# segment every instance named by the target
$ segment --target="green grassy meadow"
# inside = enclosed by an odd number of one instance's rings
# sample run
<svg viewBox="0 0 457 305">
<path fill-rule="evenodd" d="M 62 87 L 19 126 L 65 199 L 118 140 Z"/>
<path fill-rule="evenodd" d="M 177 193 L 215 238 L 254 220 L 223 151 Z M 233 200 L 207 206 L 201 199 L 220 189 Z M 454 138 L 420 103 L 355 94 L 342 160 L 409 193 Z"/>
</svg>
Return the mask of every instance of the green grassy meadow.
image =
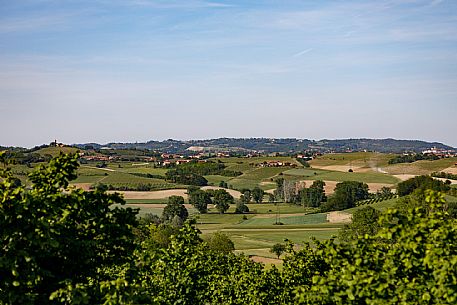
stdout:
<svg viewBox="0 0 457 305">
<path fill-rule="evenodd" d="M 296 179 L 299 178 L 305 180 L 320 180 L 339 181 L 337 182 L 346 181 L 357 181 L 367 183 L 376 183 L 395 184 L 401 181 L 399 179 L 390 175 L 381 173 L 373 172 L 348 172 L 332 171 L 313 169 L 293 169 L 285 172 L 284 173 L 285 176 L 292 176 L 292 179 Z"/>
<path fill-rule="evenodd" d="M 387 166 L 389 160 L 397 155 L 393 154 L 386 154 L 371 152 L 354 152 L 352 153 L 341 153 L 327 154 L 319 157 L 309 162 L 313 166 L 325 166 L 346 165 L 351 164 L 358 167 L 382 167 Z"/>
<path fill-rule="evenodd" d="M 395 164 L 387 166 L 384 170 L 391 174 L 397 174 L 426 175 L 436 171 L 440 171 L 446 168 L 453 166 L 457 162 L 457 158 L 456 157 L 452 158 L 447 158 L 436 160 L 430 161 L 426 160 L 422 160 L 411 163 L 405 163 Z"/>
</svg>

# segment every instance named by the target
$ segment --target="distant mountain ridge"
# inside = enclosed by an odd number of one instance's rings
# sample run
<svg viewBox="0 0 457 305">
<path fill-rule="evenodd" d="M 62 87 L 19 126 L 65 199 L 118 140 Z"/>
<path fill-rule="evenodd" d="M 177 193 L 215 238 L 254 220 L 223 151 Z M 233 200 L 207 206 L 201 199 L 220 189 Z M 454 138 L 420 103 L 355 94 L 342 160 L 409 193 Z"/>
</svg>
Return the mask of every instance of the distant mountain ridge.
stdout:
<svg viewBox="0 0 457 305">
<path fill-rule="evenodd" d="M 385 153 L 402 153 L 406 151 L 419 152 L 435 147 L 438 149 L 449 150 L 456 150 L 452 147 L 438 142 L 429 142 L 418 140 L 400 140 L 388 138 L 386 139 L 340 139 L 334 140 L 328 139 L 316 140 L 289 138 L 216 138 L 218 139 L 195 140 L 183 141 L 170 139 L 162 141 L 150 141 L 142 143 L 110 143 L 103 145 L 97 143 L 75 144 L 75 146 L 82 148 L 86 148 L 90 146 L 97 149 L 105 148 L 114 149 L 145 149 L 159 151 L 165 153 L 172 153 L 189 154 L 198 151 L 214 152 L 223 151 L 241 152 L 280 153 L 295 153 L 302 152 L 306 150 L 313 150 L 322 152 L 373 151 Z"/>
</svg>

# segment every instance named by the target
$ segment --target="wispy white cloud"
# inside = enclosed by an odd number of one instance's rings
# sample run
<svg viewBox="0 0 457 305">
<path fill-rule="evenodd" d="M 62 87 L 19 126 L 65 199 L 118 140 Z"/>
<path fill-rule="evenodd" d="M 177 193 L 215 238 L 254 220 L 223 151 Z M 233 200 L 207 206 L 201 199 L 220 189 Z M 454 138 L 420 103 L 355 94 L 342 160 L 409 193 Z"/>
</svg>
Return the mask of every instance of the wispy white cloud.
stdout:
<svg viewBox="0 0 457 305">
<path fill-rule="evenodd" d="M 430 6 L 433 6 L 431 7 L 439 5 L 445 0 L 434 0 L 430 2 Z"/>
<path fill-rule="evenodd" d="M 66 22 L 66 16 L 54 16 L 51 15 L 47 16 L 39 16 L 23 18 L 14 18 L 4 19 L 0 21 L 0 33 L 4 33 L 19 32 L 27 31 L 27 32 L 40 30 L 44 28 L 55 28 L 62 25 Z"/>
<path fill-rule="evenodd" d="M 292 55 L 292 57 L 299 57 L 308 53 L 312 51 L 314 49 L 312 48 L 309 48 L 305 49 L 299 52 Z"/>
<path fill-rule="evenodd" d="M 184 1 L 168 0 L 170 1 L 158 0 L 117 0 L 113 1 L 99 0 L 97 1 L 107 4 L 113 4 L 126 6 L 141 7 L 147 7 L 161 9 L 191 9 L 214 8 L 224 8 L 233 7 L 234 5 L 219 2 L 211 1 L 190 0 Z"/>
</svg>

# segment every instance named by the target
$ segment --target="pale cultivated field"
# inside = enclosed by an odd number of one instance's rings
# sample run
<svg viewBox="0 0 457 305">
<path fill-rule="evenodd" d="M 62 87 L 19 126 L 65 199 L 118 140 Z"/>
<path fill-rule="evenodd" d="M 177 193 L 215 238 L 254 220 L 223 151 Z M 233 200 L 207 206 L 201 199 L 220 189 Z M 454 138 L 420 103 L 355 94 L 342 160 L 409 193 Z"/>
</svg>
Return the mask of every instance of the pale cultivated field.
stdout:
<svg viewBox="0 0 457 305">
<path fill-rule="evenodd" d="M 403 181 L 416 177 L 418 175 L 412 175 L 406 174 L 404 175 L 395 175 L 393 176 Z M 434 179 L 440 180 L 444 182 L 447 180 L 451 181 L 451 184 L 457 184 L 457 180 L 442 178 L 438 178 L 434 177 Z"/>
<path fill-rule="evenodd" d="M 181 196 L 187 198 L 187 189 L 169 189 L 171 190 L 147 191 L 108 191 L 111 193 L 117 192 L 123 195 L 125 199 L 165 199 L 173 195 L 177 196 Z M 93 183 L 73 183 L 72 186 L 88 191 Z M 235 198 L 239 199 L 241 194 L 239 191 L 228 189 L 224 189 L 229 193 Z M 223 188 L 212 186 L 206 186 L 201 188 L 204 190 L 214 189 L 213 190 L 221 189 Z"/>
<path fill-rule="evenodd" d="M 108 191 L 111 193 L 117 192 L 123 195 L 125 199 L 165 199 L 171 196 L 181 196 L 185 198 L 188 197 L 186 189 L 169 189 L 171 190 L 149 191 Z M 235 190 L 225 189 L 229 193 L 236 198 L 240 198 L 240 192 Z M 222 188 L 210 186 L 202 187 L 203 190 L 215 189 L 214 190 Z"/>
<path fill-rule="evenodd" d="M 457 175 L 457 166 L 452 166 L 450 167 L 449 167 L 445 169 L 441 170 L 444 172 L 447 172 L 448 173 Z"/>
<path fill-rule="evenodd" d="M 84 189 L 82 190 L 88 191 L 90 190 L 90 186 L 94 183 L 72 183 L 71 186 L 73 186 L 77 188 Z"/>
<path fill-rule="evenodd" d="M 333 211 L 335 212 L 331 212 L 327 213 L 327 221 L 330 223 L 350 223 L 352 218 L 352 215 L 348 213 L 337 211 Z"/>
<path fill-rule="evenodd" d="M 133 204 L 128 204 L 129 207 L 149 208 L 153 207 L 155 209 L 161 209 L 165 208 L 167 204 L 152 204 L 154 205 L 149 204 L 135 203 L 131 203 Z M 185 209 L 190 209 L 194 207 L 190 204 L 185 204 L 183 205 L 187 208 Z"/>
<path fill-rule="evenodd" d="M 268 264 L 272 264 L 276 265 L 282 262 L 282 260 L 280 259 L 269 258 L 260 256 L 251 256 L 250 259 L 255 262 L 262 263 L 266 265 Z"/>
<path fill-rule="evenodd" d="M 395 177 L 401 180 L 402 181 L 403 181 L 416 177 L 416 175 L 408 174 L 400 174 L 398 175 L 392 175 Z"/>
<path fill-rule="evenodd" d="M 174 195 L 175 196 L 181 196 L 185 198 L 187 198 L 186 189 L 173 189 L 171 190 L 149 191 L 108 191 L 111 193 L 117 192 L 118 193 L 123 194 L 124 198 L 127 199 L 162 199 L 167 198 Z"/>
<path fill-rule="evenodd" d="M 239 198 L 241 194 L 239 191 L 234 190 L 230 189 L 226 189 L 214 186 L 206 186 L 201 188 L 204 190 L 206 190 L 213 189 L 211 190 L 223 189 L 225 190 L 235 198 Z"/>
<path fill-rule="evenodd" d="M 355 172 L 364 172 L 372 170 L 369 168 L 364 167 L 352 166 L 349 164 L 345 164 L 347 165 L 331 165 L 325 166 L 313 165 L 313 168 L 321 169 L 326 170 L 333 171 L 348 172 L 350 168 L 351 169 Z"/>
</svg>

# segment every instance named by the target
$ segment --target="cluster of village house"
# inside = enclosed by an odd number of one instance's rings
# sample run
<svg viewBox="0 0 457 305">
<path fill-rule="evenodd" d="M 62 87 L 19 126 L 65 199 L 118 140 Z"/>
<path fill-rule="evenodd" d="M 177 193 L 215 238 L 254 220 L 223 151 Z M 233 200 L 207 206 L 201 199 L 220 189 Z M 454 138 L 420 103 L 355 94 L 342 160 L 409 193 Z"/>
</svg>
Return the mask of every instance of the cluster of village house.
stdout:
<svg viewBox="0 0 457 305">
<path fill-rule="evenodd" d="M 197 162 L 206 162 L 205 158 L 211 156 L 207 153 L 200 153 L 186 157 L 186 156 L 179 154 L 171 154 L 163 153 L 160 158 L 144 156 L 143 162 L 154 162 L 158 165 L 163 166 L 177 165 L 191 162 L 197 160 Z M 422 154 L 427 155 L 434 155 L 441 158 L 457 157 L 457 151 L 453 150 L 446 150 L 433 147 L 432 148 L 422 151 Z M 87 155 L 83 152 L 81 154 L 81 158 L 90 161 L 99 161 L 104 162 L 120 160 L 122 159 L 118 156 L 108 156 L 103 154 Z M 296 167 L 297 165 L 293 163 L 285 161 L 270 160 L 255 164 L 261 167 Z M 298 154 L 295 158 L 300 159 L 309 160 L 322 155 L 322 153 L 313 152 L 311 157 L 307 154 Z M 212 156 L 220 158 L 232 157 L 231 156 L 230 152 L 219 152 Z M 261 156 L 261 154 L 253 152 L 243 156 L 247 158 L 251 158 Z M 65 145 L 56 141 L 53 141 L 50 146 L 60 147 L 64 147 Z M 275 156 L 278 154 L 272 154 L 269 156 Z M 457 166 L 456 162 L 455 166 Z"/>
<path fill-rule="evenodd" d="M 261 163 L 258 164 L 258 166 L 263 167 L 296 167 L 297 165 L 297 164 L 289 162 L 279 161 L 275 161 L 271 160 L 273 161 L 265 161 Z"/>
<path fill-rule="evenodd" d="M 145 162 L 153 162 L 160 166 L 165 166 L 178 165 L 194 161 L 201 162 L 207 162 L 206 158 L 208 157 L 208 154 L 200 153 L 195 155 L 187 156 L 182 155 L 178 154 L 171 154 L 163 153 L 159 158 L 153 157 L 149 157 L 145 156 L 143 160 Z M 120 156 L 109 156 L 102 154 L 85 154 L 82 151 L 81 158 L 87 161 L 98 161 L 102 162 L 115 161 L 121 160 Z M 270 160 L 255 164 L 256 166 L 263 167 L 296 167 L 297 165 L 291 162 L 274 160 Z M 231 156 L 231 154 L 227 152 L 220 152 L 214 155 L 219 158 L 226 158 Z M 245 155 L 246 158 L 251 158 L 260 156 L 260 154 L 252 153 Z M 310 158 L 300 154 L 296 157 L 304 159 Z"/>
<path fill-rule="evenodd" d="M 434 155 L 440 158 L 444 158 L 455 157 L 457 156 L 457 151 L 453 150 L 445 150 L 434 147 L 423 151 L 422 150 L 422 154 L 427 155 Z"/>
</svg>

